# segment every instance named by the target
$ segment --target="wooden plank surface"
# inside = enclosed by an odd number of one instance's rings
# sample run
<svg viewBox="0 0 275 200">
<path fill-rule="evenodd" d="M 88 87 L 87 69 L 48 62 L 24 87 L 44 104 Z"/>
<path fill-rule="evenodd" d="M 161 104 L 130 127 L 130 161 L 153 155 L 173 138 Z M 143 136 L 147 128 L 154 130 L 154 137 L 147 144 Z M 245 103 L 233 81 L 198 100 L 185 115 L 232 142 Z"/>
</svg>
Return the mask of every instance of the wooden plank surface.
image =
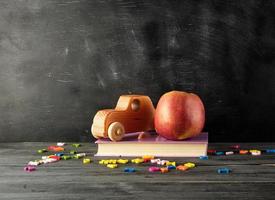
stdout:
<svg viewBox="0 0 275 200">
<path fill-rule="evenodd" d="M 189 161 L 197 163 L 197 167 L 188 171 L 184 172 L 174 170 L 166 174 L 155 173 L 151 173 L 147 171 L 149 164 L 136 165 L 134 164 L 120 165 L 117 169 L 110 169 L 98 164 L 99 158 L 93 158 L 94 162 L 88 165 L 83 165 L 81 160 L 71 160 L 48 164 L 37 167 L 37 171 L 29 173 L 23 171 L 23 168 L 28 161 L 40 158 L 41 154 L 36 153 L 37 150 L 54 144 L 52 143 L 1 143 L 0 150 L 0 199 L 100 199 L 150 199 L 154 198 L 163 199 L 275 199 L 275 166 L 270 165 L 275 162 L 275 154 L 265 154 L 261 156 L 242 155 L 220 156 L 210 156 L 208 160 L 200 160 L 197 158 L 181 158 L 173 159 L 180 163 Z M 269 143 L 263 144 L 241 144 L 242 148 L 258 149 L 275 148 L 275 144 Z M 92 156 L 96 151 L 96 146 L 91 143 L 82 143 L 82 146 L 76 150 L 82 152 L 87 152 Z M 220 175 L 216 172 L 219 167 L 228 167 L 232 169 L 232 173 L 227 175 Z M 123 172 L 124 166 L 133 166 L 139 170 L 135 173 L 129 174 Z M 225 150 L 230 144 L 210 144 L 209 148 Z M 66 145 L 66 151 L 76 149 L 70 145 Z"/>
</svg>

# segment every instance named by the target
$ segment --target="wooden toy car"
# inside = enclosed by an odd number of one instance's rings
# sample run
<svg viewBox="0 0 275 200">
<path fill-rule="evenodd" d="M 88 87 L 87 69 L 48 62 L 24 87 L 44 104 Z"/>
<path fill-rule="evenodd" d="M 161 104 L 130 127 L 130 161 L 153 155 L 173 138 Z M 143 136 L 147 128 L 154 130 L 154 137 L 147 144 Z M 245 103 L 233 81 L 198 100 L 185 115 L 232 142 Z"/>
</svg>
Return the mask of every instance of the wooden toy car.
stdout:
<svg viewBox="0 0 275 200">
<path fill-rule="evenodd" d="M 109 138 L 113 141 L 118 141 L 122 139 L 125 133 L 154 130 L 154 117 L 155 109 L 150 98 L 148 96 L 140 95 L 122 95 L 119 99 L 115 108 L 116 109 L 106 109 L 98 111 L 94 117 L 93 122 L 91 129 L 92 135 L 96 138 Z"/>
</svg>

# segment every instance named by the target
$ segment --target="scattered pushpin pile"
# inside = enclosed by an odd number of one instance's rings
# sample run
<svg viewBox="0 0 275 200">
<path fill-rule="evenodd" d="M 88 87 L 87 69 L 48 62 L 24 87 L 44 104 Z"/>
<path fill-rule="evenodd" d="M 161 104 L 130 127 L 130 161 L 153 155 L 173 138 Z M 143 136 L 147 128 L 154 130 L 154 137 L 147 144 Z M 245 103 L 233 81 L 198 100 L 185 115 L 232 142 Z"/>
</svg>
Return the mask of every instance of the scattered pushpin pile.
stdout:
<svg viewBox="0 0 275 200">
<path fill-rule="evenodd" d="M 83 158 L 83 164 L 87 164 L 92 162 L 92 160 L 88 158 L 84 158 L 86 157 L 86 153 L 77 153 L 77 151 L 71 150 L 69 153 L 69 154 L 64 153 L 65 149 L 64 146 L 67 144 L 59 142 L 58 142 L 56 146 L 50 146 L 46 149 L 41 149 L 36 152 L 40 154 L 41 154 L 49 152 L 56 152 L 55 154 L 47 155 L 42 156 L 41 159 L 38 159 L 33 161 L 29 161 L 27 165 L 24 168 L 25 171 L 31 172 L 36 170 L 36 166 L 49 163 L 57 162 L 61 160 L 68 160 L 74 158 L 74 159 L 78 159 Z M 81 146 L 80 144 L 72 144 L 73 147 L 77 148 Z"/>
<path fill-rule="evenodd" d="M 136 164 L 148 163 L 160 165 L 165 166 L 163 167 L 152 166 L 150 167 L 148 169 L 149 172 L 154 172 L 159 171 L 163 173 L 167 173 L 169 170 L 176 169 L 176 162 L 172 161 L 157 159 L 153 158 L 155 157 L 153 156 L 146 155 L 139 158 L 137 158 L 131 159 L 131 163 Z M 117 160 L 113 159 L 109 159 L 107 160 L 101 160 L 100 159 L 99 164 L 104 165 L 109 168 L 117 168 L 118 166 L 118 164 L 126 164 L 130 161 L 126 159 L 119 159 Z M 134 168 L 130 168 L 126 167 L 125 169 L 124 167 L 124 172 L 136 172 L 136 169 Z"/>
<path fill-rule="evenodd" d="M 119 167 L 119 165 L 124 165 L 129 163 L 141 165 L 144 163 L 150 163 L 151 165 L 148 169 L 149 172 L 157 172 L 166 173 L 172 170 L 185 171 L 196 167 L 196 164 L 189 162 L 182 164 L 177 165 L 176 161 L 163 160 L 155 157 L 151 155 L 144 155 L 144 156 L 132 159 L 130 161 L 127 159 L 114 159 L 100 160 L 98 164 L 104 165 L 109 168 L 113 169 Z M 55 152 L 54 154 L 41 156 L 41 159 L 27 162 L 29 163 L 24 167 L 24 171 L 31 172 L 36 170 L 36 166 L 44 164 L 49 163 L 57 162 L 61 160 L 78 159 L 84 158 L 82 160 L 82 164 L 88 164 L 92 162 L 92 159 L 85 157 L 88 155 L 85 153 L 79 153 L 75 150 L 70 150 L 68 154 L 65 151 L 65 143 L 58 142 L 56 146 L 50 146 L 46 149 L 41 149 L 37 150 L 37 153 L 42 154 L 49 152 Z M 207 154 L 210 155 L 223 156 L 227 156 L 236 154 L 243 155 L 249 154 L 255 156 L 259 156 L 263 153 L 270 154 L 275 154 L 275 149 L 267 149 L 263 150 L 253 149 L 241 149 L 240 145 L 229 146 L 230 150 L 224 151 L 219 151 L 212 149 L 208 149 Z M 233 171 L 227 167 L 217 169 L 217 173 L 222 174 L 228 174 Z M 138 171 L 133 167 L 125 167 L 123 171 L 127 173 L 132 173 Z M 204 155 L 199 157 L 200 160 L 207 160 L 210 158 Z M 82 145 L 76 143 L 71 145 L 72 147 L 77 148 Z"/>
<path fill-rule="evenodd" d="M 275 153 L 275 149 L 267 149 L 263 150 L 253 149 L 241 149 L 241 146 L 239 145 L 232 145 L 234 146 L 229 146 L 230 149 L 234 149 L 235 150 L 225 151 L 219 151 L 212 149 L 208 149 L 207 152 L 208 155 L 218 155 L 216 156 L 227 155 L 225 156 L 237 154 L 244 155 L 249 154 L 254 156 L 258 156 L 263 154 L 262 153 L 270 154 Z"/>
</svg>

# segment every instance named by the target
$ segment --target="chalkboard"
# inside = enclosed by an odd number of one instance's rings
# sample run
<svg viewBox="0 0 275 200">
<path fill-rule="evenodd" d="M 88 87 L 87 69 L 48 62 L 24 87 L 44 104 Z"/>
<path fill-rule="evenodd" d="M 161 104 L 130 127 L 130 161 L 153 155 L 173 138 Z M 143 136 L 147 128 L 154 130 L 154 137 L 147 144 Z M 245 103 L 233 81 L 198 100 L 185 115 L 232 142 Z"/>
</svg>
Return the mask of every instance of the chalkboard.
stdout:
<svg viewBox="0 0 275 200">
<path fill-rule="evenodd" d="M 120 94 L 145 94 L 151 97 L 155 106 L 162 93 L 172 90 L 179 90 L 197 93 L 202 99 L 206 108 L 206 122 L 205 131 L 209 132 L 211 142 L 229 142 L 236 141 L 245 142 L 258 141 L 275 142 L 275 111 L 275 6 L 274 1 L 251 1 L 247 0 L 239 1 L 197 1 L 189 0 L 185 1 L 151 0 L 147 1 L 101 0 L 2 0 L 0 6 L 0 141 L 93 141 L 90 131 L 92 119 L 97 110 L 114 107 Z"/>
</svg>

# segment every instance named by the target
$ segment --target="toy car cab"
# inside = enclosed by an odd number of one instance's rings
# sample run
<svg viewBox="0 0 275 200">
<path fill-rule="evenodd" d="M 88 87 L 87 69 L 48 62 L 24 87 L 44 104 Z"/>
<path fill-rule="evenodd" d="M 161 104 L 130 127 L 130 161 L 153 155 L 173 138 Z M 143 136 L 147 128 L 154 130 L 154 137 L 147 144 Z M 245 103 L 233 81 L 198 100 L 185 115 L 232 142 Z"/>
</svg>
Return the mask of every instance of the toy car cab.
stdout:
<svg viewBox="0 0 275 200">
<path fill-rule="evenodd" d="M 101 110 L 97 112 L 93 119 L 93 123 L 91 127 L 91 131 L 93 136 L 98 139 L 99 138 L 109 138 L 113 141 L 118 141 L 122 139 L 125 133 L 129 133 L 133 132 L 154 130 L 154 117 L 155 109 L 150 98 L 148 96 L 140 95 L 122 95 L 119 99 L 115 108 L 116 109 L 107 109 Z"/>
</svg>

